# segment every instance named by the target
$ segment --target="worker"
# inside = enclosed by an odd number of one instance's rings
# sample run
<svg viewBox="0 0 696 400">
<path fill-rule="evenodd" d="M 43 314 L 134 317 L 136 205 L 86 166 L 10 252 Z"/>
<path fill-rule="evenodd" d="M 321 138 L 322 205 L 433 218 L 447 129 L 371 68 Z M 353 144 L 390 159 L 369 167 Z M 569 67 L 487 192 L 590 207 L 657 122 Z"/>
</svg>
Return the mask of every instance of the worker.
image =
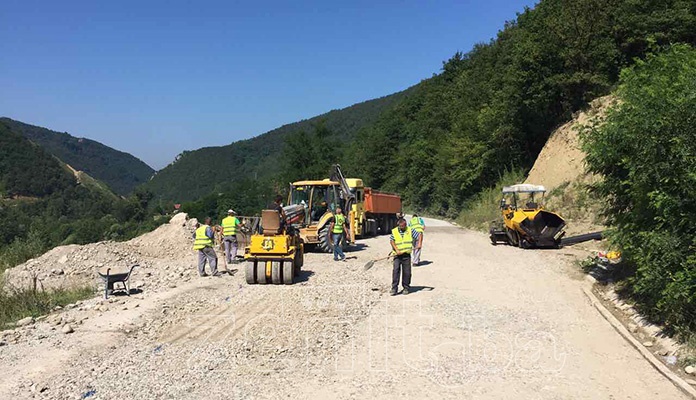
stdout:
<svg viewBox="0 0 696 400">
<path fill-rule="evenodd" d="M 195 240 L 193 249 L 198 251 L 198 271 L 200 276 L 203 277 L 208 276 L 205 272 L 206 260 L 210 267 L 212 277 L 213 276 L 220 276 L 220 274 L 217 270 L 217 256 L 213 247 L 214 243 L 214 231 L 211 225 L 211 217 L 205 217 L 205 224 L 199 226 L 195 231 L 193 236 Z"/>
<path fill-rule="evenodd" d="M 394 256 L 392 280 L 392 287 L 390 293 L 393 296 L 398 293 L 399 279 L 401 274 L 401 283 L 403 287 L 403 294 L 406 295 L 410 293 L 411 273 L 411 254 L 414 246 L 414 242 L 419 234 L 415 231 L 408 227 L 406 220 L 403 218 L 399 218 L 397 225 L 392 231 L 390 238 L 390 242 Z"/>
<path fill-rule="evenodd" d="M 329 230 L 330 234 L 330 241 L 333 246 L 333 251 L 334 261 L 345 261 L 346 257 L 342 249 L 342 244 L 344 232 L 349 232 L 346 219 L 342 212 L 342 210 L 339 206 L 336 210 L 333 218 L 330 224 Z"/>
<path fill-rule="evenodd" d="M 238 243 L 236 235 L 238 228 L 241 224 L 239 220 L 236 216 L 237 214 L 233 209 L 229 209 L 227 213 L 229 215 L 222 220 L 224 250 L 227 262 L 228 263 L 236 262 L 236 258 L 238 247 Z"/>
<path fill-rule="evenodd" d="M 408 226 L 414 231 L 418 233 L 417 238 L 414 237 L 414 245 L 412 261 L 413 266 L 417 266 L 420 264 L 420 260 L 422 245 L 424 238 L 424 234 L 425 224 L 422 218 L 418 217 L 418 215 L 414 214 L 408 223 Z"/>
</svg>

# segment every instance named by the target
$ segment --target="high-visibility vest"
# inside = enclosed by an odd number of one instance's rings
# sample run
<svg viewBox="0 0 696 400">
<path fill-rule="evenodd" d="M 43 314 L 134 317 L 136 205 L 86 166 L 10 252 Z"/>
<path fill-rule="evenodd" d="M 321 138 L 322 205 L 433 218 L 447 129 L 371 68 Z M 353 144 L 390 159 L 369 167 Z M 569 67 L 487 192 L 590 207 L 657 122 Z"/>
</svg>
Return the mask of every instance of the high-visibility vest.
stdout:
<svg viewBox="0 0 696 400">
<path fill-rule="evenodd" d="M 232 216 L 227 216 L 229 217 L 225 217 L 222 221 L 223 233 L 224 236 L 233 236 L 237 234 L 237 227 L 239 223 L 239 221 L 236 217 Z"/>
<path fill-rule="evenodd" d="M 413 242 L 412 229 L 408 227 L 402 236 L 398 226 L 392 230 L 392 232 L 396 248 L 403 253 L 410 254 L 412 250 L 413 246 Z"/>
<path fill-rule="evenodd" d="M 206 235 L 206 231 L 208 227 L 207 225 L 202 225 L 196 229 L 195 234 L 195 241 L 193 249 L 196 250 L 200 250 L 206 247 L 213 247 L 213 241 Z"/>
<path fill-rule="evenodd" d="M 424 227 L 421 222 L 420 218 L 416 217 L 414 217 L 410 220 L 409 225 L 409 227 L 414 230 L 420 233 L 424 233 Z"/>
<path fill-rule="evenodd" d="M 343 233 L 344 229 L 343 227 L 345 223 L 346 219 L 344 215 L 340 214 L 336 214 L 334 217 L 334 224 L 333 233 Z"/>
</svg>

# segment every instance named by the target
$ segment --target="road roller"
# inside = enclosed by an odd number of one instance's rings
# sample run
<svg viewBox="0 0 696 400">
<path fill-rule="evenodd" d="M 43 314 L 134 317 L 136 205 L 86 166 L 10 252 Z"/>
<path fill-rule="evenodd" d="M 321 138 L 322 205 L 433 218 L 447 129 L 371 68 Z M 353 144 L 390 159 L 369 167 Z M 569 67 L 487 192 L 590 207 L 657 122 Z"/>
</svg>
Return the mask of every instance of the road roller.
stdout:
<svg viewBox="0 0 696 400">
<path fill-rule="evenodd" d="M 299 231 L 288 220 L 281 222 L 281 216 L 277 210 L 263 210 L 259 231 L 253 234 L 249 244 L 245 249 L 244 257 L 245 263 L 245 279 L 248 284 L 293 284 L 300 273 L 304 258 L 304 250 Z M 284 210 L 289 219 L 294 218 L 295 210 Z"/>
</svg>

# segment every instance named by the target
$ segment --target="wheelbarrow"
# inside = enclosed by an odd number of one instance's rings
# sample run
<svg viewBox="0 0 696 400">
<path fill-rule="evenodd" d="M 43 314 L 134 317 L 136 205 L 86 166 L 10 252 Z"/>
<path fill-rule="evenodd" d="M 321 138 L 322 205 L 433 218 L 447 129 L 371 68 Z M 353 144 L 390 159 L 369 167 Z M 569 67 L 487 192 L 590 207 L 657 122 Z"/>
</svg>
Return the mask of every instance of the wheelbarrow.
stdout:
<svg viewBox="0 0 696 400">
<path fill-rule="evenodd" d="M 132 272 L 135 267 L 139 267 L 139 264 L 135 264 L 131 266 L 129 271 L 125 272 L 111 273 L 111 268 L 107 268 L 105 275 L 100 271 L 97 273 L 104 279 L 105 285 L 105 294 L 104 292 L 105 299 L 108 299 L 108 294 L 114 291 L 114 284 L 120 282 L 122 285 L 127 295 L 130 296 L 130 290 L 127 283 Z"/>
</svg>

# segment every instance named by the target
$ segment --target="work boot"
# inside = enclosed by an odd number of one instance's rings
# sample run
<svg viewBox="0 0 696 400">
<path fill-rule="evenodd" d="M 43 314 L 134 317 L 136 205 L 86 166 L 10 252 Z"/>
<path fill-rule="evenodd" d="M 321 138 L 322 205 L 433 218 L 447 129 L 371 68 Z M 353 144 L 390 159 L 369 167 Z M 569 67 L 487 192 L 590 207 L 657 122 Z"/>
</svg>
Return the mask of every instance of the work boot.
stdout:
<svg viewBox="0 0 696 400">
<path fill-rule="evenodd" d="M 208 274 L 204 272 L 205 273 L 200 273 L 199 276 L 202 277 L 207 277 L 208 275 Z"/>
<path fill-rule="evenodd" d="M 408 295 L 410 292 L 409 288 L 404 288 L 402 292 L 403 295 Z"/>
<path fill-rule="evenodd" d="M 391 289 L 390 291 L 390 295 L 393 296 L 397 295 L 397 290 L 395 289 Z"/>
</svg>

